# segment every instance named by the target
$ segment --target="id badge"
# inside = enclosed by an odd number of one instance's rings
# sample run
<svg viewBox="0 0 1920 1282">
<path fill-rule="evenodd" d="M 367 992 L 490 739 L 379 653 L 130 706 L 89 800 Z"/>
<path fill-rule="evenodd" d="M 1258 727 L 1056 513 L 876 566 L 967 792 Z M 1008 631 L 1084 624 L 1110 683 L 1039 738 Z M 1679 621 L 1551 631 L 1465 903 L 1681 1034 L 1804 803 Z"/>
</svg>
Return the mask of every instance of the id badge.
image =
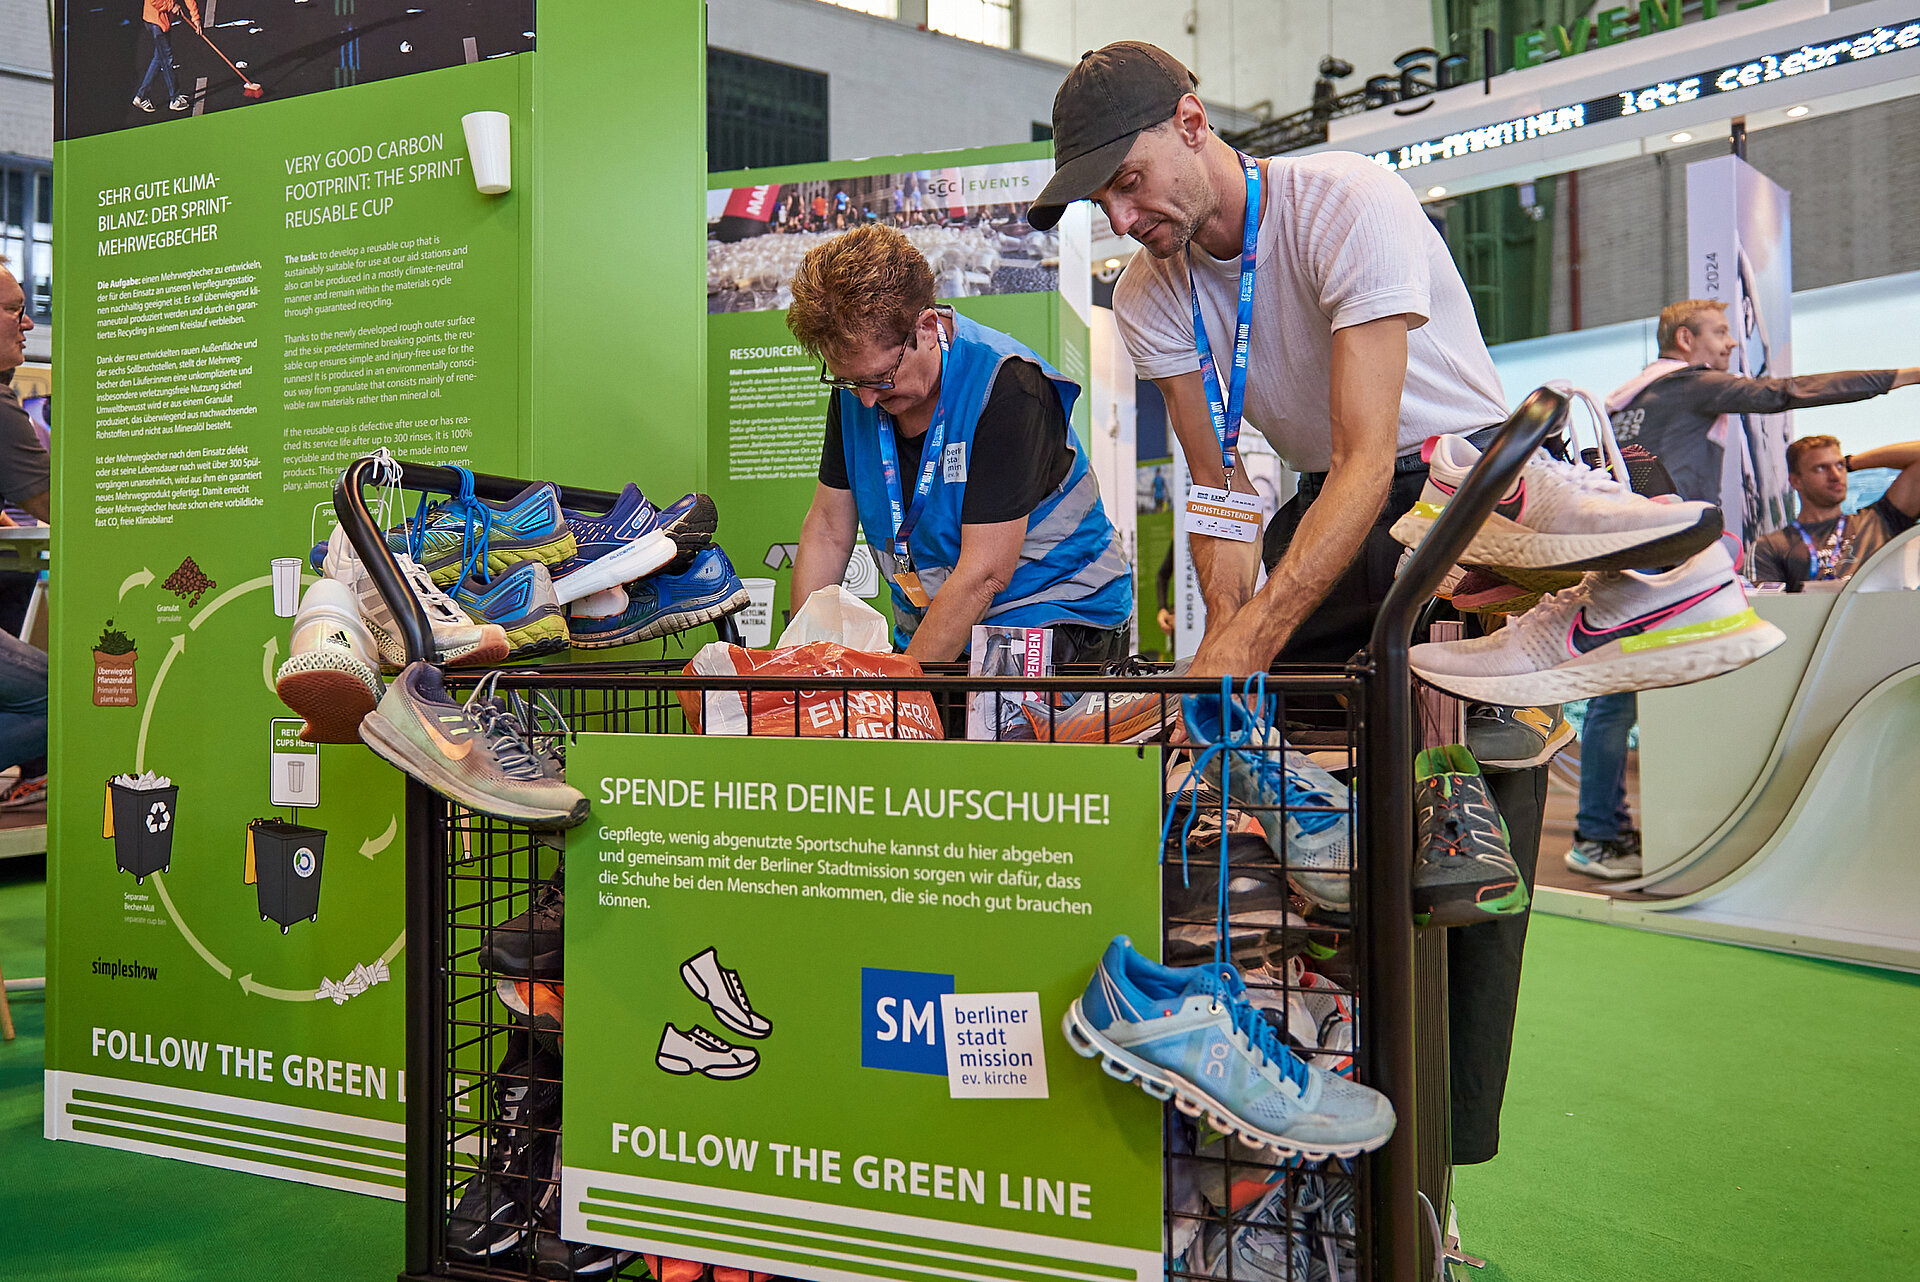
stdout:
<svg viewBox="0 0 1920 1282">
<path fill-rule="evenodd" d="M 1193 486 L 1186 502 L 1182 525 L 1185 532 L 1240 542 L 1256 542 L 1261 536 L 1261 511 L 1257 495 L 1235 492 L 1228 489 Z"/>
<path fill-rule="evenodd" d="M 917 572 L 909 570 L 894 574 L 893 580 L 914 607 L 923 610 L 929 608 L 930 601 L 920 583 Z"/>
</svg>

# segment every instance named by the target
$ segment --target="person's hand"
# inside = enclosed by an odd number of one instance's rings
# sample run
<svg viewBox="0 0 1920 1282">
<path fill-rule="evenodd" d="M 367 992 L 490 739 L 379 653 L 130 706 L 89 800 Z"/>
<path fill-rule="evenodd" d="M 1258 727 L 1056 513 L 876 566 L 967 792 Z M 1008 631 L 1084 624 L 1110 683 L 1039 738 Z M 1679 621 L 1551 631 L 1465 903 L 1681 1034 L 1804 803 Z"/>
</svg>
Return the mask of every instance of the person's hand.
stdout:
<svg viewBox="0 0 1920 1282">
<path fill-rule="evenodd" d="M 9 515 L 4 510 L 0 510 L 0 528 L 12 528 L 17 527 L 18 523 Z"/>
<path fill-rule="evenodd" d="M 1176 621 L 1171 610 L 1162 607 L 1156 614 L 1156 622 L 1160 631 L 1170 637 L 1174 635 L 1176 628 Z"/>
</svg>

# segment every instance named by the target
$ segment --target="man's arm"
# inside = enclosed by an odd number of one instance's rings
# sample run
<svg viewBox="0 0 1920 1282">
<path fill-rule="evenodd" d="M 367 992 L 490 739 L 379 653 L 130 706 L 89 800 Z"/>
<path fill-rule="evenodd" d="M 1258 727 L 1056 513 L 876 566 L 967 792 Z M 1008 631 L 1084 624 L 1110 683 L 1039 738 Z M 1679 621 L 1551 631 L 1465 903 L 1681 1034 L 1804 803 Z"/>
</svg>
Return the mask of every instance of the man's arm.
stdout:
<svg viewBox="0 0 1920 1282">
<path fill-rule="evenodd" d="M 1776 540 L 1769 534 L 1758 540 L 1753 549 L 1752 581 L 1756 583 L 1785 582 L 1784 555 Z"/>
<path fill-rule="evenodd" d="M 791 582 L 790 608 L 796 613 L 815 590 L 842 582 L 854 546 L 858 524 L 857 508 L 851 491 L 817 484 L 815 495 L 803 522 L 800 542 Z"/>
<path fill-rule="evenodd" d="M 1332 431 L 1332 463 L 1321 493 L 1308 509 L 1288 549 L 1259 594 L 1220 628 L 1210 626 L 1190 670 L 1190 676 L 1242 675 L 1265 670 L 1302 621 L 1317 607 L 1355 558 L 1383 508 L 1391 486 L 1401 399 L 1407 369 L 1408 329 L 1406 317 L 1396 315 L 1337 330 L 1333 337 L 1330 388 Z"/>
<path fill-rule="evenodd" d="M 1207 613 L 1207 632 L 1223 625 L 1251 598 L 1257 578 L 1261 544 L 1257 541 L 1245 543 L 1202 535 L 1189 535 L 1190 551 Z M 1179 442 L 1195 485 L 1218 488 L 1225 482 L 1218 438 L 1213 428 L 1202 375 L 1196 371 L 1153 380 L 1166 404 L 1169 422 Z M 1237 493 L 1256 494 L 1251 481 L 1236 465 L 1232 488 Z M 1176 530 L 1181 521 L 1176 500 Z"/>
<path fill-rule="evenodd" d="M 1705 414 L 1744 413 L 1766 414 L 1861 401 L 1920 381 L 1920 367 L 1869 371 L 1847 371 L 1782 378 L 1749 378 L 1721 371 L 1707 371 L 1695 376 L 1696 409 Z"/>
<path fill-rule="evenodd" d="M 18 506 L 32 515 L 43 525 L 50 525 L 50 492 L 44 491 L 39 494 L 20 501 Z"/>
<path fill-rule="evenodd" d="M 990 524 L 962 524 L 960 553 L 952 572 L 935 594 L 908 647 L 907 654 L 924 662 L 944 662 L 956 659 L 969 644 L 972 627 L 982 618 L 992 601 L 1009 583 L 1018 566 L 1027 531 L 1027 517 Z"/>
<path fill-rule="evenodd" d="M 1884 498 L 1908 517 L 1920 516 L 1920 440 L 1876 448 L 1846 457 L 1849 471 L 1877 468 L 1897 468 L 1902 470 L 1884 493 Z"/>
</svg>

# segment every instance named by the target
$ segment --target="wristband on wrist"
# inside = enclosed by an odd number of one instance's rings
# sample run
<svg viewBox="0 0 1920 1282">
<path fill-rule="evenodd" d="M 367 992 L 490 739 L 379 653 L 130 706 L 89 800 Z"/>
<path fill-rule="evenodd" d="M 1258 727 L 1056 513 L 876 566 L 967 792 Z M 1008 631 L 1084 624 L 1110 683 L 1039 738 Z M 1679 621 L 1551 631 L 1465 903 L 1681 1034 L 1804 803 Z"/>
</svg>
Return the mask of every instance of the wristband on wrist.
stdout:
<svg viewBox="0 0 1920 1282">
<path fill-rule="evenodd" d="M 1845 471 L 1849 473 L 1853 470 L 1852 461 L 1852 456 L 1848 454 L 1843 456 L 1843 467 Z"/>
</svg>

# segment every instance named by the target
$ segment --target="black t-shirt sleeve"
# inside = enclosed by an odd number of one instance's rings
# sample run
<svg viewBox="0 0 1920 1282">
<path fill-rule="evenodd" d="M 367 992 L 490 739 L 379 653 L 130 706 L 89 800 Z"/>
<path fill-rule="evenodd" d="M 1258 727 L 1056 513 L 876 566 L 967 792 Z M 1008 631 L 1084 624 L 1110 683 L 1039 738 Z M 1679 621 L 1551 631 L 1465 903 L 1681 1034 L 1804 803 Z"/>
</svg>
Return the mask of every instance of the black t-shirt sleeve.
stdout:
<svg viewBox="0 0 1920 1282">
<path fill-rule="evenodd" d="M 1915 524 L 1917 517 L 1904 512 L 1884 493 L 1872 506 L 1872 510 L 1878 513 L 1886 529 L 1886 536 L 1890 540 L 1902 533 Z"/>
<path fill-rule="evenodd" d="M 41 443 L 32 423 L 11 387 L 0 387 L 0 496 L 17 506 L 50 492 L 50 463 L 48 451 Z"/>
<path fill-rule="evenodd" d="M 976 428 L 968 460 L 968 480 L 962 507 L 962 524 L 993 524 L 1028 517 L 1064 479 L 1072 463 L 1066 440 L 1067 418 L 1058 393 L 1045 373 L 1032 362 L 1017 358 L 1004 361 Z"/>
<path fill-rule="evenodd" d="M 851 490 L 851 485 L 847 473 L 841 423 L 839 391 L 829 393 L 828 407 L 818 479 L 821 484 L 837 490 Z"/>
</svg>

